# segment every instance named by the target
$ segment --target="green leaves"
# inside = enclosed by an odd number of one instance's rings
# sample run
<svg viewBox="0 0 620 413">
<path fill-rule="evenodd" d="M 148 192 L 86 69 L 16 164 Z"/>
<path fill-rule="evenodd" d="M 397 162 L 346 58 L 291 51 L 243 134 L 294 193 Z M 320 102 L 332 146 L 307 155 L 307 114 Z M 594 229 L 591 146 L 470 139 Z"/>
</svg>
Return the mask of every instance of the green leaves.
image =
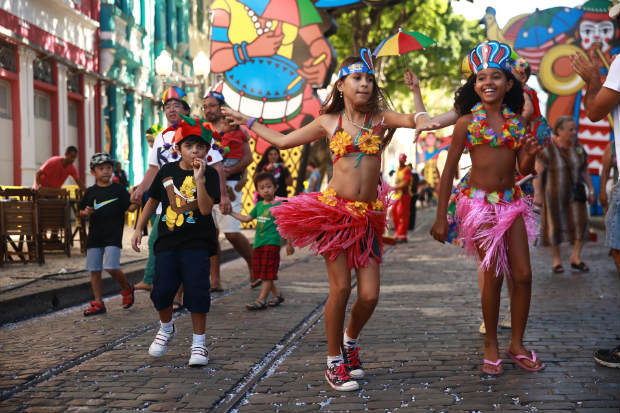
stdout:
<svg viewBox="0 0 620 413">
<path fill-rule="evenodd" d="M 329 39 L 336 50 L 339 62 L 349 55 L 355 55 L 360 47 L 367 46 L 373 50 L 386 38 L 396 33 L 400 27 L 405 31 L 418 31 L 437 41 L 436 45 L 431 46 L 425 50 L 410 52 L 403 56 L 378 58 L 375 63 L 378 80 L 380 84 L 394 100 L 397 105 L 399 96 L 410 96 L 410 92 L 405 85 L 402 78 L 406 67 L 410 67 L 418 76 L 423 88 L 443 89 L 447 98 L 451 99 L 462 78 L 460 67 L 462 59 L 477 43 L 485 38 L 483 27 L 474 21 L 466 21 L 463 16 L 454 14 L 449 0 L 408 0 L 386 7 L 364 7 L 355 9 L 337 16 L 338 32 Z"/>
</svg>

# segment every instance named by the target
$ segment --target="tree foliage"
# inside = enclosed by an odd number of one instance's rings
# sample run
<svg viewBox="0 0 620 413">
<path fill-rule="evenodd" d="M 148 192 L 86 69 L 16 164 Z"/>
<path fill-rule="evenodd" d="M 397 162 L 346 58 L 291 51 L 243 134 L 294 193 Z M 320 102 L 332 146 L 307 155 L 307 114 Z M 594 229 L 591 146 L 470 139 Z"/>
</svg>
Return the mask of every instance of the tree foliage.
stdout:
<svg viewBox="0 0 620 413">
<path fill-rule="evenodd" d="M 339 61 L 350 55 L 357 53 L 360 48 L 366 46 L 374 50 L 382 40 L 397 32 L 399 27 L 406 31 L 418 31 L 436 40 L 437 44 L 423 50 L 411 52 L 399 57 L 380 57 L 375 63 L 380 84 L 394 100 L 398 100 L 399 96 L 410 94 L 402 80 L 405 65 L 412 68 L 425 88 L 443 89 L 451 96 L 460 84 L 462 77 L 460 69 L 462 58 L 480 41 L 484 39 L 484 30 L 477 22 L 466 21 L 463 16 L 454 14 L 449 0 L 405 0 L 386 7 L 362 7 L 347 11 L 337 16 L 338 32 L 329 39 L 336 50 Z"/>
</svg>

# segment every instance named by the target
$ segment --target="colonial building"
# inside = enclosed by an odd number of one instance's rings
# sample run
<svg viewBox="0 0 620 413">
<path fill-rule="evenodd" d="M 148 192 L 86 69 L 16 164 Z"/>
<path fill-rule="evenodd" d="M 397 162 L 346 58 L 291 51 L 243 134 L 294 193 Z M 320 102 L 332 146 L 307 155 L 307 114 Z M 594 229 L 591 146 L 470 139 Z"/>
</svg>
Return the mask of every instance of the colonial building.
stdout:
<svg viewBox="0 0 620 413">
<path fill-rule="evenodd" d="M 79 148 L 77 167 L 82 179 L 89 177 L 87 160 L 94 152 L 101 149 L 101 111 L 99 77 L 99 0 L 0 0 L 0 131 L 0 144 L 4 150 L 0 152 L 0 185 L 33 185 L 35 171 L 51 156 L 62 154 L 66 146 L 73 145 Z"/>
<path fill-rule="evenodd" d="M 203 0 L 104 0 L 101 5 L 101 72 L 104 77 L 103 99 L 104 125 L 103 148 L 122 162 L 132 183 L 139 183 L 147 166 L 148 147 L 144 132 L 155 123 L 166 124 L 161 105 L 161 94 L 166 87 L 173 85 L 185 87 L 193 82 L 193 70 L 190 52 L 189 27 L 191 21 L 196 21 L 196 9 Z M 163 77 L 155 71 L 157 58 L 164 53 L 171 59 L 171 71 Z M 193 90 L 186 88 L 189 95 Z"/>
</svg>

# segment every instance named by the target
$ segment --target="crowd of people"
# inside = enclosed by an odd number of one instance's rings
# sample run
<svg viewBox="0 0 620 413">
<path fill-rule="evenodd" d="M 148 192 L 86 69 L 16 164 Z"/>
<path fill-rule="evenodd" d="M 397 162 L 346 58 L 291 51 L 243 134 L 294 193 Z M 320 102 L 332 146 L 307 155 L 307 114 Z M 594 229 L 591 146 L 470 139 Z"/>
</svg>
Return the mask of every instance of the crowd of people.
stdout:
<svg viewBox="0 0 620 413">
<path fill-rule="evenodd" d="M 330 290 L 325 309 L 327 352 L 324 378 L 334 390 L 355 391 L 365 374 L 359 349 L 360 335 L 378 303 L 384 233 L 390 204 L 397 242 L 407 242 L 407 233 L 415 224 L 415 205 L 420 193 L 433 198 L 434 189 L 423 186 L 402 153 L 391 187 L 381 177 L 381 154 L 397 127 L 431 130 L 451 124 L 456 125 L 438 190 L 436 218 L 429 233 L 439 242 L 453 242 L 477 259 L 485 341 L 481 371 L 492 376 L 504 373 L 497 335 L 500 298 L 504 277 L 509 287 L 511 340 L 503 354 L 527 371 L 540 371 L 546 366 L 524 342 L 532 292 L 530 249 L 539 234 L 535 208 L 541 208 L 543 245 L 552 245 L 554 274 L 564 272 L 559 245 L 566 240 L 574 245 L 569 260 L 571 268 L 585 273 L 590 270 L 580 254 L 587 236 L 587 202 L 594 203 L 594 188 L 587 170 L 585 150 L 576 142 L 576 125 L 572 116 L 558 118 L 552 132 L 541 114 L 536 93 L 527 86 L 530 66 L 505 44 L 489 40 L 476 46 L 468 56 L 471 73 L 456 93 L 452 111 L 432 117 L 426 112 L 417 76 L 407 69 L 403 81 L 410 90 L 416 111 L 410 115 L 393 111 L 376 81 L 372 56 L 368 48 L 341 61 L 335 82 L 317 119 L 285 135 L 227 106 L 223 94 L 211 90 L 203 99 L 203 119 L 192 117 L 183 90 L 175 86 L 165 90 L 162 101 L 168 128 L 150 128 L 153 144 L 143 181 L 128 192 L 125 178 L 108 154 L 95 154 L 89 165 L 97 183 L 88 189 L 80 204 L 81 216 L 90 218 L 86 265 L 91 274 L 94 298 L 84 314 L 88 316 L 106 312 L 101 295 L 101 271 L 106 269 L 119 284 L 125 309 L 134 303 L 134 290 L 120 270 L 120 242 L 124 212 L 143 206 L 132 240 L 132 247 L 137 250 L 150 220 L 149 257 L 143 280 L 134 287 L 149 291 L 161 325 L 149 349 L 150 356 L 161 357 L 176 332 L 171 314 L 183 305 L 192 315 L 193 334 L 189 366 L 205 366 L 209 358 L 205 335 L 211 293 L 222 292 L 220 231 L 247 263 L 250 287 L 263 286 L 256 300 L 245 305 L 251 312 L 281 305 L 285 296 L 276 285 L 282 243 L 288 255 L 305 246 L 324 259 Z M 614 60 L 604 84 L 595 66 L 579 55 L 572 57 L 574 69 L 586 82 L 585 108 L 593 122 L 612 112 L 616 137 L 620 132 L 620 61 Z M 333 162 L 333 175 L 323 190 L 317 165 L 311 159 L 307 191 L 288 197 L 292 179 L 279 151 L 308 143 L 327 137 Z M 608 198 L 603 181 L 600 201 L 606 208 L 607 242 L 617 266 L 620 252 L 620 184 L 618 180 L 616 148 L 612 142 L 604 158 L 603 178 L 614 176 L 614 189 Z M 68 149 L 66 156 L 46 163 L 36 178 L 37 186 L 78 175 L 70 166 L 76 154 Z M 251 178 L 247 175 L 253 156 L 249 144 L 250 132 L 270 143 Z M 249 178 L 255 184 L 255 206 L 247 215 L 242 213 L 242 190 Z M 603 365 L 619 367 L 619 349 L 596 351 L 595 358 Z M 464 150 L 470 155 L 472 166 L 455 188 L 459 161 Z M 257 220 L 253 248 L 241 231 L 240 223 Z M 357 295 L 345 325 L 353 269 L 357 278 Z M 620 8 L 614 8 L 611 18 L 618 18 Z"/>
</svg>

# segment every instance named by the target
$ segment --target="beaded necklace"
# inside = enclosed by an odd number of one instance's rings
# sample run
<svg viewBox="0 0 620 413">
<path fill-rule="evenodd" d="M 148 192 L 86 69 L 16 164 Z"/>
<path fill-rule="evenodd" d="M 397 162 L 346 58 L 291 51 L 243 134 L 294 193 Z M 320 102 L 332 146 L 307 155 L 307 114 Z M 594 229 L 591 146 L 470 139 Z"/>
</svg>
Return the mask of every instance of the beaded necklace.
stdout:
<svg viewBox="0 0 620 413">
<path fill-rule="evenodd" d="M 472 109 L 472 113 L 473 117 L 472 121 L 468 126 L 468 130 L 466 148 L 470 151 L 475 145 L 488 144 L 493 147 L 506 146 L 511 149 L 515 150 L 519 149 L 521 144 L 520 140 L 525 135 L 525 130 L 515 113 L 511 111 L 507 105 L 502 105 L 502 115 L 505 120 L 500 134 L 497 134 L 491 127 L 487 119 L 487 114 L 482 104 L 479 101 Z"/>
</svg>

